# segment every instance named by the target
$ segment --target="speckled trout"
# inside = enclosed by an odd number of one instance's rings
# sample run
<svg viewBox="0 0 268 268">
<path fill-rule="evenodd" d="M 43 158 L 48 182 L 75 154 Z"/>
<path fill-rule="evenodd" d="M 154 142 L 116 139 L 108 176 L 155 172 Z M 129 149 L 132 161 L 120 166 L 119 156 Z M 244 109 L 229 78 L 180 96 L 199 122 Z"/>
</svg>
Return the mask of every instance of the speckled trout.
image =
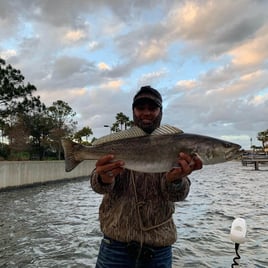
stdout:
<svg viewBox="0 0 268 268">
<path fill-rule="evenodd" d="M 115 156 L 115 160 L 123 160 L 125 164 L 124 168 L 147 173 L 156 173 L 169 171 L 175 164 L 179 153 L 182 152 L 189 154 L 198 154 L 204 165 L 215 164 L 231 160 L 239 156 L 241 146 L 231 142 L 215 138 L 196 134 L 184 133 L 179 129 L 166 125 L 156 129 L 152 134 L 147 134 L 137 127 L 124 131 L 105 136 L 99 139 L 91 146 L 86 146 L 67 139 L 62 139 L 62 145 L 64 150 L 65 160 L 65 170 L 68 172 L 75 168 L 78 164 L 84 160 L 96 160 L 105 155 L 112 154 Z"/>
</svg>

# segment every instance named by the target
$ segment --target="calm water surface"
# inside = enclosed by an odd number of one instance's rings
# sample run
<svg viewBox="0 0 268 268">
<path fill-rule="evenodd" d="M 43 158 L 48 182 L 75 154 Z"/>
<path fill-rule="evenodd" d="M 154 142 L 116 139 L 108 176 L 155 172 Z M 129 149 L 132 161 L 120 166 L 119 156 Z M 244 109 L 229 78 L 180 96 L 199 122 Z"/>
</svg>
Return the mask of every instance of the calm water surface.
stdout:
<svg viewBox="0 0 268 268">
<path fill-rule="evenodd" d="M 268 267 L 268 166 L 261 166 L 261 171 L 254 171 L 252 167 L 242 167 L 239 162 L 230 162 L 213 166 L 206 166 L 200 171 L 196 172 L 190 176 L 192 182 L 191 191 L 186 201 L 177 204 L 174 216 L 178 231 L 178 239 L 174 246 L 173 252 L 174 258 L 174 267 L 213 267 L 222 268 L 230 267 L 235 256 L 234 243 L 228 238 L 232 222 L 237 217 L 243 217 L 247 223 L 247 241 L 240 245 L 241 267 Z M 4 192 L 0 192 L 0 267 L 94 267 L 102 234 L 99 229 L 98 216 L 98 208 L 102 197 L 91 190 L 88 181 L 82 180 L 74 182 L 61 183 Z"/>
</svg>

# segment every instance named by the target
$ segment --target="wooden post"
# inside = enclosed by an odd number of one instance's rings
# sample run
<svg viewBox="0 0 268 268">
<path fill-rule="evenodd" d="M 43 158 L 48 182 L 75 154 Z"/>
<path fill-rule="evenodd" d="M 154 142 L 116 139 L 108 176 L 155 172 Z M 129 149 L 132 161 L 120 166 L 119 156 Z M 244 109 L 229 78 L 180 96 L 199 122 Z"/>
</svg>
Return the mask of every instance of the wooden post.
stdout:
<svg viewBox="0 0 268 268">
<path fill-rule="evenodd" d="M 254 162 L 255 170 L 259 170 L 259 162 L 257 161 Z"/>
</svg>

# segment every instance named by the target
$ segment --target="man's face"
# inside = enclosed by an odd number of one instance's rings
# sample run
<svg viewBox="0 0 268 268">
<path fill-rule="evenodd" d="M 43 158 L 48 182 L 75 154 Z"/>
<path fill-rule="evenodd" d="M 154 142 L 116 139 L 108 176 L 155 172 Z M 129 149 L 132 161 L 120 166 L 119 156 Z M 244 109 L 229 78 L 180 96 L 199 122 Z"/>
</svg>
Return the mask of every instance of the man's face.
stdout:
<svg viewBox="0 0 268 268">
<path fill-rule="evenodd" d="M 136 125 L 148 133 L 152 133 L 155 129 L 159 127 L 162 117 L 162 113 L 161 109 L 152 102 L 148 101 L 138 103 L 134 108 L 133 113 L 134 122 L 135 124 Z"/>
</svg>

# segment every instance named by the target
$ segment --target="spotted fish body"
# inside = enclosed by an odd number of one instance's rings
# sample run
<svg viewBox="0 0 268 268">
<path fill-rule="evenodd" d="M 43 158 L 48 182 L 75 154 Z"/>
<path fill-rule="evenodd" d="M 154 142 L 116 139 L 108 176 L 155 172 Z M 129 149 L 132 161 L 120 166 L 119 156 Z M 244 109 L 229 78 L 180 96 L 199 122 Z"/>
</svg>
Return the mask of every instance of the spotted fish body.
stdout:
<svg viewBox="0 0 268 268">
<path fill-rule="evenodd" d="M 62 140 L 65 156 L 65 168 L 67 172 L 71 170 L 84 160 L 96 160 L 105 155 L 112 154 L 115 156 L 115 160 L 123 160 L 125 163 L 124 167 L 128 169 L 143 172 L 155 173 L 168 171 L 173 167 L 180 151 L 189 154 L 197 154 L 201 159 L 204 165 L 215 164 L 231 160 L 239 155 L 240 145 L 211 137 L 196 134 L 184 133 L 180 130 L 176 128 L 168 126 L 162 126 L 149 135 L 144 132 L 140 129 L 136 127 L 127 131 L 124 131 L 118 134 L 117 133 L 103 137 L 91 146 L 86 146 L 64 139 Z"/>
</svg>

